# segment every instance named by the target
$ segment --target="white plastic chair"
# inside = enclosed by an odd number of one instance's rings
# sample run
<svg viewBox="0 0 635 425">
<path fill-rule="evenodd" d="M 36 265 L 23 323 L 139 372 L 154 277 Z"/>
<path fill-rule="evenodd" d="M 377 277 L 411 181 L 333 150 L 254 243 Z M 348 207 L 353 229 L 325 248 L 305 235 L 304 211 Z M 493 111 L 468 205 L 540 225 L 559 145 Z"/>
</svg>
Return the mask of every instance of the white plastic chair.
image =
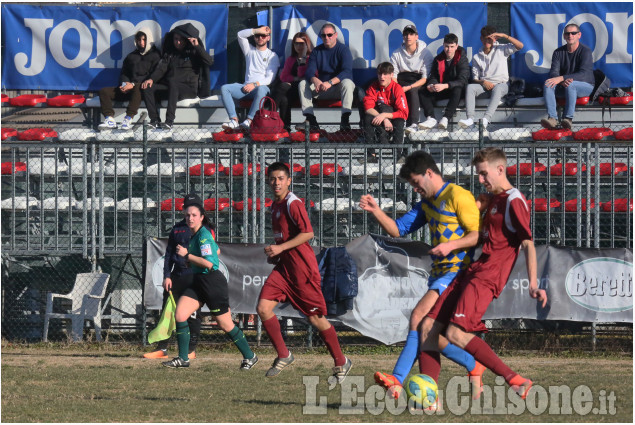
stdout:
<svg viewBox="0 0 635 425">
<path fill-rule="evenodd" d="M 94 324 L 96 337 L 97 341 L 101 341 L 101 302 L 105 295 L 106 290 L 110 275 L 105 273 L 81 273 L 76 276 L 75 283 L 73 289 L 67 294 L 63 294 L 48 292 L 46 308 L 44 319 L 43 342 L 48 340 L 49 319 L 53 318 L 58 319 L 71 319 L 72 323 L 72 337 L 73 341 L 80 341 L 83 337 L 83 330 L 86 320 L 91 320 Z M 56 298 L 64 298 L 72 301 L 71 311 L 67 313 L 57 313 L 53 312 L 53 300 Z"/>
</svg>

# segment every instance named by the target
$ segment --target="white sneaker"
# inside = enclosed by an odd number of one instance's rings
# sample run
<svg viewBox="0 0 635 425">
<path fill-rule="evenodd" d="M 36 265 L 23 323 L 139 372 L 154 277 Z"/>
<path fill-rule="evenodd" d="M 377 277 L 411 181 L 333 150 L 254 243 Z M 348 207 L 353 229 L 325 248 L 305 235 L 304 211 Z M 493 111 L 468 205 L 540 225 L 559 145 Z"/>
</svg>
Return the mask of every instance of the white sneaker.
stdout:
<svg viewBox="0 0 635 425">
<path fill-rule="evenodd" d="M 107 116 L 109 117 L 106 117 L 103 123 L 99 125 L 99 128 L 108 129 L 115 129 L 117 128 L 117 124 L 113 117 L 111 116 Z"/>
<path fill-rule="evenodd" d="M 459 120 L 458 124 L 461 128 L 466 129 L 474 125 L 474 123 L 473 119 L 469 118 L 463 120 Z"/>
<path fill-rule="evenodd" d="M 487 118 L 483 118 L 482 121 L 483 128 L 486 129 L 489 123 L 489 120 Z"/>
<path fill-rule="evenodd" d="M 128 116 L 125 116 L 121 123 L 120 128 L 123 130 L 128 130 L 132 129 L 132 117 Z"/>
<path fill-rule="evenodd" d="M 222 128 L 226 130 L 233 130 L 239 128 L 239 122 L 233 119 L 230 119 L 229 122 L 225 123 L 222 124 Z"/>
<path fill-rule="evenodd" d="M 245 119 L 240 125 L 241 128 L 245 130 L 249 130 L 250 126 L 251 126 L 252 120 L 248 119 Z"/>
<path fill-rule="evenodd" d="M 418 124 L 414 123 L 404 129 L 405 133 L 408 134 L 418 131 Z"/>
<path fill-rule="evenodd" d="M 438 123 L 438 128 L 443 129 L 447 129 L 448 123 L 448 119 L 445 117 L 443 117 Z"/>
<path fill-rule="evenodd" d="M 431 129 L 435 127 L 437 123 L 437 120 L 432 117 L 428 117 L 424 122 L 418 124 L 418 128 L 423 130 L 427 129 Z"/>
</svg>

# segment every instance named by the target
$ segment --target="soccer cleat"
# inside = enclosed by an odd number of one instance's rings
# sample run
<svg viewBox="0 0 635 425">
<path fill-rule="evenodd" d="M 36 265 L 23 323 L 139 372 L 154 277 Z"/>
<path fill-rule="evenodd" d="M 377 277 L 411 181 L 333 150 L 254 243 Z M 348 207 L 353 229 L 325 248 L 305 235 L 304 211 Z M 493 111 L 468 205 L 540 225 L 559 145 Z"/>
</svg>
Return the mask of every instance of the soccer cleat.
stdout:
<svg viewBox="0 0 635 425">
<path fill-rule="evenodd" d="M 188 359 L 191 360 L 196 359 L 196 355 L 195 351 L 193 351 L 188 354 Z"/>
<path fill-rule="evenodd" d="M 222 128 L 225 130 L 234 130 L 239 128 L 240 126 L 237 120 L 231 119 L 230 118 L 229 122 L 225 123 L 222 124 Z"/>
<path fill-rule="evenodd" d="M 251 359 L 244 359 L 241 361 L 240 370 L 247 371 L 249 370 L 257 364 L 259 360 L 258 358 L 254 353 L 254 357 Z"/>
<path fill-rule="evenodd" d="M 150 359 L 167 359 L 168 357 L 167 353 L 167 349 L 161 349 L 147 353 L 143 354 L 143 358 Z"/>
<path fill-rule="evenodd" d="M 185 368 L 190 366 L 190 364 L 189 360 L 184 360 L 179 357 L 177 357 L 173 359 L 173 360 L 165 362 L 162 363 L 163 366 L 171 368 Z"/>
<path fill-rule="evenodd" d="M 117 128 L 117 124 L 113 117 L 111 116 L 107 116 L 109 117 L 106 117 L 103 123 L 99 125 L 100 130 L 101 129 L 115 129 Z"/>
<path fill-rule="evenodd" d="M 461 120 L 460 121 L 459 119 L 458 124 L 461 128 L 466 129 L 471 127 L 475 124 L 474 123 L 473 119 L 469 118 Z"/>
<path fill-rule="evenodd" d="M 423 130 L 431 129 L 437 125 L 437 121 L 436 119 L 432 117 L 428 117 L 424 122 L 418 124 L 418 129 Z"/>
<path fill-rule="evenodd" d="M 541 120 L 541 126 L 547 129 L 554 129 L 557 125 L 557 121 L 555 118 L 551 117 L 544 119 Z"/>
<path fill-rule="evenodd" d="M 283 369 L 292 364 L 295 360 L 293 355 L 290 351 L 288 358 L 276 358 L 273 363 L 272 367 L 266 372 L 265 377 L 274 377 L 278 375 Z"/>
<path fill-rule="evenodd" d="M 440 121 L 438 123 L 438 128 L 441 129 L 447 129 L 448 124 L 448 120 L 447 117 L 442 117 Z"/>
<path fill-rule="evenodd" d="M 352 367 L 352 363 L 350 359 L 346 358 L 345 364 L 341 366 L 335 366 L 333 369 L 333 375 L 337 380 L 340 384 L 344 381 L 346 377 L 349 373 Z"/>
<path fill-rule="evenodd" d="M 401 382 L 394 376 L 389 374 L 385 374 L 381 372 L 376 372 L 374 375 L 375 382 L 387 390 L 389 396 L 394 399 L 398 399 L 403 389 Z"/>
<path fill-rule="evenodd" d="M 125 116 L 121 123 L 120 128 L 123 130 L 128 130 L 132 129 L 132 117 L 128 116 Z"/>
<path fill-rule="evenodd" d="M 512 389 L 519 394 L 522 400 L 526 399 L 527 395 L 533 384 L 534 383 L 530 380 L 525 380 L 519 385 L 511 385 Z M 520 377 L 520 375 L 517 376 Z"/>
<path fill-rule="evenodd" d="M 475 366 L 472 371 L 468 372 L 468 376 L 472 389 L 472 399 L 475 400 L 479 399 L 482 392 L 482 386 L 483 388 L 482 380 L 482 376 L 486 369 L 487 368 L 477 361 L 475 361 Z"/>
</svg>

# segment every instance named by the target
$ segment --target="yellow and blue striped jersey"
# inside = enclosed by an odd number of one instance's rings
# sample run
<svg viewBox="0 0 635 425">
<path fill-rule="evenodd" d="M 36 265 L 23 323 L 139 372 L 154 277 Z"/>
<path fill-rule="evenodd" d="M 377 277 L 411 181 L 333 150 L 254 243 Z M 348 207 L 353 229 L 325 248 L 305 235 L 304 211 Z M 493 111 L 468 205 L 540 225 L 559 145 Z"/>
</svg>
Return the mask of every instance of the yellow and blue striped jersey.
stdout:
<svg viewBox="0 0 635 425">
<path fill-rule="evenodd" d="M 430 229 L 432 246 L 460 238 L 472 231 L 478 231 L 480 215 L 473 196 L 470 192 L 452 183 L 446 182 L 433 199 L 424 199 L 416 204 L 411 211 L 396 220 L 397 225 L 401 236 L 414 232 L 427 223 Z M 473 260 L 474 248 L 453 250 L 445 258 L 432 255 L 433 263 L 430 277 L 437 277 L 450 272 L 457 272 L 463 269 Z"/>
</svg>

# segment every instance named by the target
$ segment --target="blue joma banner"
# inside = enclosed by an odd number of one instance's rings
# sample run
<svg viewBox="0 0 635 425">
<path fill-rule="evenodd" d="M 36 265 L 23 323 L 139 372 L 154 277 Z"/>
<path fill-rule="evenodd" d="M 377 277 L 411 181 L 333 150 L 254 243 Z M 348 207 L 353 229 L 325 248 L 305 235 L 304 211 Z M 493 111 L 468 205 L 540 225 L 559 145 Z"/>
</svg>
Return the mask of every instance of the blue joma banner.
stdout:
<svg viewBox="0 0 635 425">
<path fill-rule="evenodd" d="M 228 22 L 228 7 L 224 5 L 210 5 L 117 7 L 65 6 L 50 5 L 34 6 L 15 4 L 3 4 L 2 9 L 2 38 L 3 42 L 2 75 L 2 88 L 7 89 L 79 90 L 96 90 L 109 85 L 116 85 L 123 61 L 129 52 L 134 51 L 134 34 L 142 28 L 149 28 L 159 49 L 164 35 L 176 26 L 190 22 L 197 28 L 208 52 L 213 56 L 215 61 L 210 77 L 212 89 L 226 83 L 226 38 Z"/>
<path fill-rule="evenodd" d="M 479 37 L 481 27 L 487 24 L 487 5 L 481 1 L 472 3 L 448 3 L 353 7 L 305 6 L 286 6 L 273 9 L 273 49 L 283 59 L 290 55 L 292 38 L 298 31 L 306 31 L 314 45 L 321 44 L 318 36 L 321 26 L 327 22 L 333 23 L 337 28 L 339 42 L 345 43 L 351 50 L 353 58 L 353 68 L 355 83 L 363 85 L 376 77 L 376 67 L 381 63 L 390 60 L 390 54 L 403 43 L 402 30 L 407 25 L 414 24 L 418 31 L 419 39 L 424 41 L 435 55 L 442 50 L 444 36 L 449 33 L 457 34 L 460 45 L 466 48 L 469 58 L 476 54 L 481 45 Z M 264 25 L 268 24 L 268 12 L 261 12 L 258 17 L 259 24 Z"/>
<path fill-rule="evenodd" d="M 532 3 L 514 2 L 511 6 L 511 21 L 512 35 L 525 43 L 522 51 L 512 56 L 512 75 L 524 79 L 529 83 L 543 83 L 550 69 L 553 51 L 564 44 L 563 33 L 565 26 L 570 23 L 579 24 L 581 31 L 581 43 L 591 48 L 593 53 L 594 67 L 603 71 L 610 79 L 613 87 L 632 87 L 633 80 L 633 2 L 564 2 Z"/>
</svg>

